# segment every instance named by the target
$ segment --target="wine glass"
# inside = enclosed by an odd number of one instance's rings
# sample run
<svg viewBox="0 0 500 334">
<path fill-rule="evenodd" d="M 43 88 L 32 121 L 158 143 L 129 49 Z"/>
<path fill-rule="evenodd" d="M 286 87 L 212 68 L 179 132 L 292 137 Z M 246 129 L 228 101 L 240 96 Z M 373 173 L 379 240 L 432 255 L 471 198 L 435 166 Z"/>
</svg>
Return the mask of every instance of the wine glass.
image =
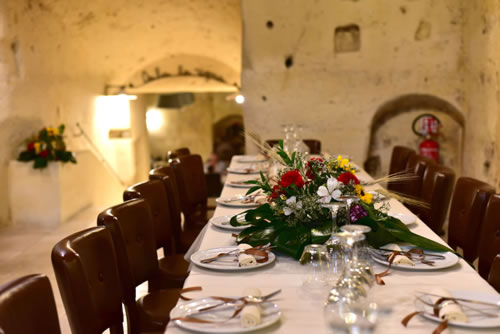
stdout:
<svg viewBox="0 0 500 334">
<path fill-rule="evenodd" d="M 305 270 L 306 275 L 302 287 L 309 295 L 323 295 L 328 290 L 327 279 L 328 266 L 329 266 L 328 252 L 325 245 L 311 244 L 305 246 L 305 247 L 299 262 Z"/>
<path fill-rule="evenodd" d="M 344 248 L 341 239 L 335 235 L 338 229 L 338 222 L 339 212 L 347 208 L 346 204 L 342 202 L 335 202 L 333 203 L 324 204 L 321 206 L 327 208 L 330 210 L 332 222 L 332 230 L 330 238 L 326 241 L 324 245 L 326 246 L 329 256 L 329 271 L 328 280 L 330 285 L 335 285 L 339 277 L 343 270 L 345 258 L 344 257 Z"/>
</svg>

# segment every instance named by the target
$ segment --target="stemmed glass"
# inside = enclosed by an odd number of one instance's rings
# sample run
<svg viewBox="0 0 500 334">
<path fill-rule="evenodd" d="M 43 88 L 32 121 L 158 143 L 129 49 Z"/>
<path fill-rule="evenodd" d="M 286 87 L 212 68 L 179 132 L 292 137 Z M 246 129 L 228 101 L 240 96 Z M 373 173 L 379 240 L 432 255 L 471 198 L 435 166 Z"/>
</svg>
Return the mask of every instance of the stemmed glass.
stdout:
<svg viewBox="0 0 500 334">
<path fill-rule="evenodd" d="M 332 224 L 332 230 L 330 238 L 326 241 L 324 245 L 326 246 L 329 256 L 329 271 L 328 280 L 331 286 L 335 285 L 339 276 L 343 269 L 344 261 L 344 248 L 341 241 L 335 234 L 338 230 L 338 220 L 340 212 L 341 212 L 347 208 L 346 204 L 342 202 L 336 202 L 334 203 L 323 204 L 322 206 L 329 209 L 331 214 Z"/>
<path fill-rule="evenodd" d="M 359 333 L 372 330 L 375 326 L 377 314 L 377 305 L 368 301 L 367 294 L 371 284 L 355 269 L 355 261 L 357 261 L 356 248 L 355 244 L 365 239 L 364 233 L 355 232 L 341 232 L 335 234 L 334 237 L 340 240 L 344 246 L 346 257 L 343 274 L 334 288 L 330 291 L 324 310 L 325 319 L 328 325 L 337 329 L 342 329 L 349 333 Z"/>
<path fill-rule="evenodd" d="M 329 256 L 325 245 L 315 244 L 309 244 L 311 245 L 306 245 L 299 261 L 302 266 L 303 264 L 305 271 L 305 278 L 302 287 L 307 294 L 314 297 L 318 297 L 323 296 L 326 291 L 328 291 L 327 279 L 327 275 L 329 264 Z"/>
</svg>

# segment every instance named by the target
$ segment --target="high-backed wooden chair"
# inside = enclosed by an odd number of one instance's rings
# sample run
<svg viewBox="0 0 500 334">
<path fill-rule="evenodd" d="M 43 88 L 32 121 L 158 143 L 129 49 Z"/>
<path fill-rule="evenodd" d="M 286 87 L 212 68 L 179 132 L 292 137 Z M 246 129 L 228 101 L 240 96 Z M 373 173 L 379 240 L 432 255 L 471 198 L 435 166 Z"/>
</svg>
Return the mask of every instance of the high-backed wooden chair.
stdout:
<svg viewBox="0 0 500 334">
<path fill-rule="evenodd" d="M 52 251 L 52 262 L 59 288 L 71 329 L 73 334 L 100 334 L 108 328 L 112 334 L 123 332 L 122 296 L 115 252 L 109 231 L 102 227 L 83 230 L 71 235 L 57 243 Z"/>
<path fill-rule="evenodd" d="M 163 167 L 152 169 L 149 174 L 149 180 L 161 180 L 165 186 L 166 193 L 167 195 L 170 214 L 170 224 L 173 230 L 175 247 L 177 253 L 184 253 L 187 251 L 198 235 L 200 231 L 199 227 L 182 226 L 181 207 L 177 184 L 174 171 L 171 166 L 163 166 Z"/>
<path fill-rule="evenodd" d="M 500 194 L 492 194 L 489 198 L 484 214 L 482 223 L 479 241 L 479 251 L 478 270 L 480 275 L 485 279 L 487 279 L 494 259 L 497 254 L 500 254 Z"/>
<path fill-rule="evenodd" d="M 494 188 L 488 184 L 472 178 L 462 177 L 457 180 L 450 211 L 448 230 L 448 243 L 453 249 L 462 248 L 465 260 L 471 263 L 477 258 L 480 232 L 484 214 L 489 197 L 496 192 Z"/>
<path fill-rule="evenodd" d="M 423 181 L 425 172 L 427 168 L 431 165 L 435 165 L 434 161 L 428 158 L 422 156 L 416 153 L 410 153 L 408 159 L 406 167 L 407 171 L 415 176 L 415 179 L 409 180 L 402 183 L 401 192 L 406 195 L 412 197 L 419 198 L 422 191 Z"/>
<path fill-rule="evenodd" d="M 500 254 L 498 254 L 494 259 L 489 273 L 488 280 L 489 284 L 492 286 L 500 293 Z"/>
<path fill-rule="evenodd" d="M 168 160 L 175 159 L 176 159 L 182 156 L 186 156 L 191 154 L 190 149 L 186 147 L 182 147 L 172 151 L 169 151 L 167 155 Z"/>
<path fill-rule="evenodd" d="M 19 278 L 0 286 L 0 332 L 7 334 L 13 333 L 32 334 L 46 333 L 47 334 L 61 334 L 59 325 L 56 307 L 52 290 L 49 280 L 45 275 L 35 274 Z"/>
<path fill-rule="evenodd" d="M 160 274 L 156 250 L 156 243 L 150 210 L 145 200 L 141 199 L 135 199 L 114 206 L 99 214 L 98 219 L 98 225 L 106 227 L 110 231 L 117 256 L 117 261 L 122 287 L 123 303 L 127 312 L 130 327 L 133 333 L 137 333 L 141 331 L 157 331 L 164 330 L 169 320 L 169 312 L 175 305 L 179 296 L 179 289 L 156 290 L 136 300 L 136 287 L 147 281 L 152 282 L 160 278 Z"/>
<path fill-rule="evenodd" d="M 410 155 L 414 155 L 417 153 L 412 149 L 407 147 L 401 146 L 395 146 L 392 152 L 390 166 L 389 170 L 389 174 L 392 174 L 405 171 L 407 167 L 408 161 Z M 388 182 L 388 189 L 394 192 L 398 192 L 403 193 L 404 189 L 404 183 Z"/>
<path fill-rule="evenodd" d="M 200 155 L 189 155 L 180 157 L 177 161 L 173 161 L 171 165 L 175 173 L 182 212 L 183 212 L 185 221 L 184 222 L 185 226 L 192 228 L 197 226 L 200 227 L 204 226 L 208 219 L 207 215 L 208 211 L 207 202 L 207 191 L 205 178 L 203 168 L 203 162 Z"/>
<path fill-rule="evenodd" d="M 441 165 L 431 164 L 425 170 L 420 194 L 417 198 L 429 205 L 425 208 L 419 207 L 415 207 L 415 212 L 420 219 L 425 223 L 436 233 L 442 235 L 443 233 L 443 227 L 446 217 L 454 184 L 455 174 L 453 170 L 447 167 Z"/>
<path fill-rule="evenodd" d="M 134 185 L 124 192 L 123 197 L 125 201 L 136 198 L 140 198 L 144 199 L 150 208 L 154 230 L 156 249 L 163 248 L 164 255 L 159 261 L 160 274 L 163 278 L 150 282 L 149 288 L 154 290 L 161 288 L 182 288 L 185 280 L 188 274 L 189 263 L 184 260 L 184 255 L 176 253 L 175 243 L 182 243 L 182 240 L 174 240 L 175 237 L 170 208 L 176 205 L 172 205 L 173 199 L 167 197 L 166 190 L 166 184 L 161 180 L 151 180 Z M 142 220 L 149 219 L 146 215 Z M 161 283 L 157 287 L 156 283 Z"/>
<path fill-rule="evenodd" d="M 321 141 L 316 139 L 304 139 L 303 142 L 308 146 L 310 155 L 311 154 L 321 154 Z M 272 147 L 279 143 L 279 140 L 275 140 L 274 139 L 270 140 L 266 140 L 266 143 L 270 145 Z"/>
</svg>

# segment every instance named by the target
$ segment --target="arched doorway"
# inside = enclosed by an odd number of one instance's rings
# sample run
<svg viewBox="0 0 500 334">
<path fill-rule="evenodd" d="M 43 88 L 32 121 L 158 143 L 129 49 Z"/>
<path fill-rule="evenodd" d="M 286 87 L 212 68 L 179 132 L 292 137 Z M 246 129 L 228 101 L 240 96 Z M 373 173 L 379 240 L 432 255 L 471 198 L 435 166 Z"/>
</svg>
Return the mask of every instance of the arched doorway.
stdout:
<svg viewBox="0 0 500 334">
<path fill-rule="evenodd" d="M 371 123 L 368 154 L 364 167 L 374 176 L 386 175 L 388 172 L 392 148 L 397 145 L 407 146 L 417 149 L 421 139 L 412 132 L 411 126 L 414 119 L 420 114 L 429 113 L 438 117 L 442 125 L 440 136 L 438 140 L 440 147 L 440 163 L 453 168 L 458 174 L 460 173 L 463 147 L 464 126 L 465 122 L 463 114 L 453 105 L 449 102 L 436 96 L 425 94 L 406 94 L 388 101 L 380 106 L 375 114 Z"/>
</svg>

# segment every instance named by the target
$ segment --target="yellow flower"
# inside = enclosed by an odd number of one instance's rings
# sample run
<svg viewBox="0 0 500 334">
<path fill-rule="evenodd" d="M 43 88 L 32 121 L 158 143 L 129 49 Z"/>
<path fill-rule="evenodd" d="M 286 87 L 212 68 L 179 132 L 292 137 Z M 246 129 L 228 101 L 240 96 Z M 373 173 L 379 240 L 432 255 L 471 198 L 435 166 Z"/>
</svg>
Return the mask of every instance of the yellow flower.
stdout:
<svg viewBox="0 0 500 334">
<path fill-rule="evenodd" d="M 347 159 L 342 159 L 340 162 L 340 167 L 342 168 L 346 168 L 349 163 L 349 160 Z"/>
<path fill-rule="evenodd" d="M 35 142 L 34 145 L 34 149 L 36 154 L 39 154 L 41 150 L 41 146 L 40 142 Z"/>
<path fill-rule="evenodd" d="M 341 162 L 343 159 L 341 155 L 338 155 L 336 160 L 339 162 Z"/>
<path fill-rule="evenodd" d="M 364 191 L 364 187 L 363 186 L 358 184 L 358 185 L 355 186 L 355 191 L 359 198 L 364 202 L 368 204 L 371 204 L 373 199 L 373 195 Z"/>
</svg>

